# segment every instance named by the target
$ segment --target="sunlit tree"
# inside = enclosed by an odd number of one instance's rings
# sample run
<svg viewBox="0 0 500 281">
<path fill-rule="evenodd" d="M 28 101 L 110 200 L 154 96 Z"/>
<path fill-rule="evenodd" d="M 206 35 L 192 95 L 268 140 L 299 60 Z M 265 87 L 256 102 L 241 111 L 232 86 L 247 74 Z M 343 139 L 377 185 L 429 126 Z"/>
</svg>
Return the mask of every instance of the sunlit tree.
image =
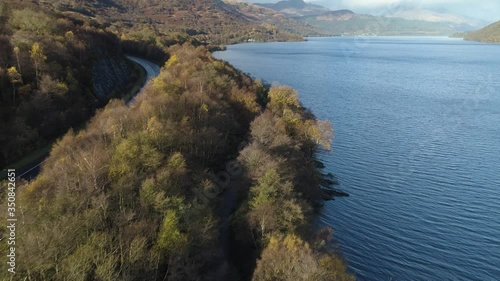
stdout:
<svg viewBox="0 0 500 281">
<path fill-rule="evenodd" d="M 8 68 L 7 71 L 9 78 L 10 83 L 12 84 L 13 90 L 13 104 L 15 104 L 16 90 L 16 85 L 20 84 L 23 82 L 21 74 L 20 74 L 14 66 Z"/>
<path fill-rule="evenodd" d="M 30 53 L 32 61 L 33 61 L 36 73 L 36 77 L 39 78 L 41 75 L 41 69 L 42 65 L 46 60 L 47 58 L 44 52 L 43 48 L 39 43 L 35 42 L 32 46 Z"/>
</svg>

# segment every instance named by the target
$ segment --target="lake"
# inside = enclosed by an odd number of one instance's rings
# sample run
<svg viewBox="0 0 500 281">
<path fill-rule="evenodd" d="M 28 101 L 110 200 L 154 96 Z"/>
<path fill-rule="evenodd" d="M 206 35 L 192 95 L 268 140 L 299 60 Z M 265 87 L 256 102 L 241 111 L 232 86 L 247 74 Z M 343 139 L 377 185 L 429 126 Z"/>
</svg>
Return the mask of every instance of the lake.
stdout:
<svg viewBox="0 0 500 281">
<path fill-rule="evenodd" d="M 216 57 L 227 61 L 244 72 L 273 84 L 289 85 L 297 89 L 304 105 L 312 109 L 318 118 L 331 120 L 336 131 L 332 152 L 323 152 L 318 156 L 326 165 L 325 172 L 333 172 L 341 182 L 340 188 L 352 196 L 325 203 L 317 224 L 333 227 L 341 251 L 358 280 L 476 280 L 487 281 L 500 279 L 500 45 L 482 44 L 438 37 L 335 37 L 331 38 L 309 38 L 309 42 L 230 45 L 227 51 L 215 53 Z"/>
</svg>

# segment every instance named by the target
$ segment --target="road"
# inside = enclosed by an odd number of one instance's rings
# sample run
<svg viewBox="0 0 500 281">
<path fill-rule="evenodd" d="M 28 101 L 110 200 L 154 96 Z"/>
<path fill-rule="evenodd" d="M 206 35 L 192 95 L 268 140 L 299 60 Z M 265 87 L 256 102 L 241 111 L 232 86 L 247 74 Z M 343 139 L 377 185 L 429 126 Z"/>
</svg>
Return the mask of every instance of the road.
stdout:
<svg viewBox="0 0 500 281">
<path fill-rule="evenodd" d="M 138 94 L 131 98 L 127 103 L 128 107 L 129 106 L 134 102 L 136 98 L 143 90 L 145 86 L 148 82 L 156 77 L 160 74 L 160 67 L 156 64 L 150 61 L 136 57 L 127 55 L 126 58 L 140 65 L 145 69 L 146 73 L 146 82 L 138 93 Z"/>
<path fill-rule="evenodd" d="M 138 93 L 133 97 L 131 99 L 127 104 L 127 106 L 131 106 L 131 105 L 135 100 L 138 95 L 140 95 L 144 88 L 148 82 L 156 77 L 160 74 L 160 66 L 148 60 L 132 56 L 127 55 L 126 58 L 132 61 L 137 63 L 145 69 L 146 73 L 146 80 L 144 84 Z M 17 178 L 22 178 L 26 180 L 31 180 L 35 178 L 39 174 L 41 165 L 45 162 L 48 155 L 45 155 L 29 165 L 23 168 L 18 170 L 18 174 Z"/>
</svg>

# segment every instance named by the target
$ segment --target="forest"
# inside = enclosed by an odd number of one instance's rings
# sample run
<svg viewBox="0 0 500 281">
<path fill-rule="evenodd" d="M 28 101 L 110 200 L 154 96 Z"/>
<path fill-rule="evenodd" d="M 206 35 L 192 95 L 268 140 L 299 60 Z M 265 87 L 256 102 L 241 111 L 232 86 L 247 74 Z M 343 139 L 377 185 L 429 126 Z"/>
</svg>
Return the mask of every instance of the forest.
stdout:
<svg viewBox="0 0 500 281">
<path fill-rule="evenodd" d="M 257 24 L 246 19 L 260 14 L 243 14 L 235 7 L 211 1 L 199 1 L 189 4 L 179 1 L 146 3 L 142 1 L 98 1 L 91 3 L 80 1 L 24 2 L 5 0 L 0 3 L 0 110 L 2 117 L 0 121 L 0 145 L 2 149 L 0 155 L 0 169 L 42 149 L 64 134 L 70 128 L 78 129 L 94 114 L 96 109 L 102 107 L 112 98 L 119 97 L 137 78 L 138 73 L 124 57 L 125 53 L 147 58 L 162 65 L 168 57 L 165 48 L 177 44 L 189 43 L 195 46 L 205 46 L 210 49 L 220 49 L 222 44 L 244 42 L 250 38 L 259 41 L 301 40 L 298 36 L 267 23 Z M 296 27 L 299 23 L 292 23 L 287 19 L 276 20 L 275 16 L 264 13 L 265 19 L 276 23 Z M 157 18 L 159 14 L 168 11 L 174 16 Z M 183 15 L 182 21 L 175 20 L 178 14 Z M 95 91 L 104 87 L 107 91 Z M 114 78 L 104 80 L 102 76 Z"/>
<path fill-rule="evenodd" d="M 41 10 L 31 4 L 2 2 L 0 8 L 0 91 L 0 126 L 1 130 L 0 139 L 0 167 L 2 168 L 29 154 L 64 134 L 70 128 L 76 128 L 91 117 L 96 108 L 101 107 L 118 94 L 113 89 L 120 90 L 128 86 L 128 78 L 133 78 L 132 68 L 124 61 L 121 51 L 110 51 L 120 43 L 116 36 L 95 27 L 90 23 L 46 10 Z M 118 65 L 122 79 L 117 79 L 111 83 L 98 79 L 113 70 L 112 65 Z M 94 89 L 101 84 L 109 84 L 104 87 L 107 91 L 102 96 Z"/>
<path fill-rule="evenodd" d="M 17 277 L 29 280 L 245 280 L 251 276 L 253 280 L 351 280 L 341 260 L 329 252 L 326 244 L 330 236 L 326 229 L 316 235 L 307 224 L 313 212 L 313 202 L 319 199 L 319 182 L 322 176 L 314 160 L 314 153 L 320 144 L 328 148 L 332 136 L 330 123 L 317 120 L 301 106 L 295 90 L 285 87 L 273 87 L 268 92 L 263 85 L 238 72 L 226 63 L 213 59 L 206 48 L 187 45 L 171 47 L 168 52 L 172 55 L 159 75 L 140 97 L 137 105 L 129 109 L 122 101 L 115 100 L 98 112 L 84 130 L 68 133 L 56 144 L 40 175 L 21 189 L 17 203 L 22 213 L 17 249 L 19 264 Z M 222 229 L 217 211 L 221 206 L 221 196 L 211 196 L 219 183 L 210 175 L 230 160 L 232 156 L 237 157 L 241 173 L 228 185 L 237 195 L 234 214 L 230 218 L 231 239 L 225 242 L 219 239 Z M 220 243 L 230 243 L 232 250 L 224 251 Z M 235 258 L 241 249 L 247 249 L 246 254 Z"/>
<path fill-rule="evenodd" d="M 7 162 L 36 147 L 41 141 L 58 137 L 39 175 L 31 182 L 18 182 L 16 205 L 18 213 L 16 252 L 18 262 L 15 276 L 8 272 L 6 263 L 0 264 L 2 280 L 282 280 L 355 280 L 346 270 L 345 262 L 331 249 L 332 229 L 314 229 L 311 220 L 324 198 L 321 188 L 327 180 L 315 155 L 321 149 L 329 149 L 334 134 L 330 122 L 317 120 L 311 112 L 302 106 L 294 89 L 285 86 L 271 87 L 240 72 L 227 63 L 213 58 L 208 44 L 180 31 L 163 34 L 152 25 L 138 24 L 123 33 L 125 26 L 118 25 L 105 27 L 88 19 L 26 4 L 0 5 L 2 23 L 0 52 L 2 103 L 2 161 Z M 119 90 L 104 97 L 97 96 L 91 78 L 93 63 L 105 57 L 123 59 L 123 49 L 163 64 L 161 75 L 151 81 L 131 108 L 126 106 Z M 0 206 L 6 206 L 6 182 L 2 182 Z M 3 242 L 0 247 L 6 253 L 8 245 Z M 4 236 L 7 230 L 3 225 L 0 229 Z"/>
</svg>

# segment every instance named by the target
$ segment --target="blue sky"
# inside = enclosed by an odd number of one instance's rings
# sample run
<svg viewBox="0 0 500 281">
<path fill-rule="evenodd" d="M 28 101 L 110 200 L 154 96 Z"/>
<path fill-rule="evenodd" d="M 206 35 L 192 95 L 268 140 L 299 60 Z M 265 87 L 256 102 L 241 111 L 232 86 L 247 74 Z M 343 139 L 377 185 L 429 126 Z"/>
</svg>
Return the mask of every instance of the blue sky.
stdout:
<svg viewBox="0 0 500 281">
<path fill-rule="evenodd" d="M 334 10 L 339 9 L 350 9 L 359 13 L 368 13 L 379 14 L 403 4 L 417 7 L 430 8 L 437 8 L 441 10 L 446 10 L 453 13 L 492 22 L 500 20 L 500 0 L 305 0 L 306 2 L 319 4 Z M 259 2 L 264 3 L 277 2 L 277 0 L 250 0 L 247 2 Z"/>
</svg>

